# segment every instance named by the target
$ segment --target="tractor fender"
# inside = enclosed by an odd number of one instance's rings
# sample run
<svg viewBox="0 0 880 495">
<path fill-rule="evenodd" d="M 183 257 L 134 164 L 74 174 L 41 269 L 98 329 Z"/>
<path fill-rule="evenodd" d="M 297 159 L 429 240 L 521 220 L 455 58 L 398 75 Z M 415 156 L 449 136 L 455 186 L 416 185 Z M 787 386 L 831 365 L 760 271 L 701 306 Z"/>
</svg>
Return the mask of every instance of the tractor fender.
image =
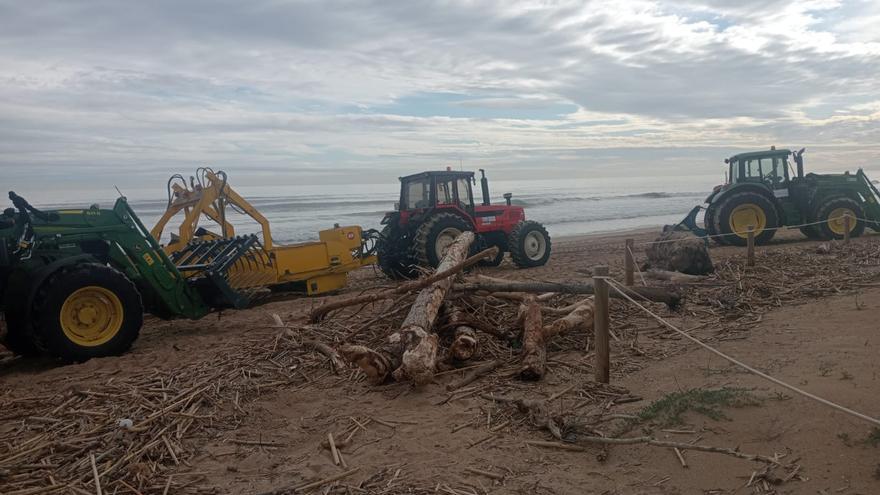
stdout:
<svg viewBox="0 0 880 495">
<path fill-rule="evenodd" d="M 17 286 L 24 290 L 9 289 L 5 296 L 4 307 L 15 307 L 30 308 L 39 289 L 46 280 L 59 270 L 67 267 L 83 263 L 91 263 L 98 262 L 93 256 L 86 254 L 61 258 L 39 268 L 33 271 L 15 270 L 10 276 L 11 283 L 10 287 Z M 28 324 L 30 324 L 30 312 L 28 312 Z"/>
<path fill-rule="evenodd" d="M 775 198 L 769 189 L 765 187 L 762 187 L 752 183 L 745 183 L 741 185 L 736 185 L 717 194 L 714 197 L 712 203 L 720 202 L 732 194 L 748 191 L 765 196 L 769 199 L 775 200 Z"/>
<path fill-rule="evenodd" d="M 447 208 L 433 208 L 426 211 L 423 217 L 419 219 L 418 223 L 421 223 L 437 214 L 448 213 L 458 216 L 473 230 L 475 235 L 479 235 L 476 231 L 476 227 L 470 215 L 458 208 L 454 207 Z"/>
<path fill-rule="evenodd" d="M 855 201 L 861 204 L 864 202 L 857 192 L 851 189 L 826 189 L 817 191 L 811 203 L 814 207 L 817 207 L 831 198 L 838 197 L 846 197 Z"/>
<path fill-rule="evenodd" d="M 710 204 L 720 195 L 726 192 L 723 185 L 718 185 L 713 188 L 712 192 L 708 195 L 704 201 L 705 203 Z"/>
</svg>

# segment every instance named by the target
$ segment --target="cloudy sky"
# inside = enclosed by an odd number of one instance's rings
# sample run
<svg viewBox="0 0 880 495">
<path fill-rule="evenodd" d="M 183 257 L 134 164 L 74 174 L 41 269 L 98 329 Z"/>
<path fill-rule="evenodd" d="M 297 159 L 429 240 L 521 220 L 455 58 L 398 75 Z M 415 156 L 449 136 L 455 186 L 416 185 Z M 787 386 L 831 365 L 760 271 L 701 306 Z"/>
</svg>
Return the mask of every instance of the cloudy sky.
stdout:
<svg viewBox="0 0 880 495">
<path fill-rule="evenodd" d="M 207 163 L 235 174 L 237 183 L 269 181 L 279 184 L 385 181 L 404 173 L 462 163 L 467 168 L 488 168 L 505 177 L 542 177 L 645 174 L 719 173 L 721 159 L 732 152 L 759 148 L 807 146 L 811 168 L 832 171 L 880 160 L 880 1 L 861 0 L 511 1 L 324 1 L 256 0 L 240 1 L 0 0 L 0 177 L 8 184 L 139 184 Z"/>
</svg>

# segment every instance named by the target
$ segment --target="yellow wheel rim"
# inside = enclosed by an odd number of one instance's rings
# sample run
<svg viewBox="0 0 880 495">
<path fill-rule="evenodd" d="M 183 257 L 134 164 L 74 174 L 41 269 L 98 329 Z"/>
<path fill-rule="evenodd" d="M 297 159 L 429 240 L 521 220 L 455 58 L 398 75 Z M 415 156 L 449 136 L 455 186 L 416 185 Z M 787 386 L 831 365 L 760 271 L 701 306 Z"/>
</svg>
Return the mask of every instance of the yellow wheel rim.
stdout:
<svg viewBox="0 0 880 495">
<path fill-rule="evenodd" d="M 117 295 L 105 288 L 97 286 L 86 286 L 70 294 L 61 307 L 60 321 L 61 327 L 66 337 L 75 344 L 87 347 L 92 347 L 104 344 L 113 338 L 119 331 L 122 326 L 124 314 L 123 306 Z"/>
<path fill-rule="evenodd" d="M 736 207 L 731 213 L 729 221 L 731 231 L 741 238 L 748 238 L 748 228 L 753 226 L 756 237 L 766 228 L 766 215 L 762 208 L 752 203 L 745 203 Z"/>
<path fill-rule="evenodd" d="M 828 225 L 830 230 L 837 235 L 844 235 L 846 229 L 845 226 L 845 221 L 843 217 L 846 215 L 850 215 L 850 232 L 852 232 L 856 225 L 856 215 L 850 208 L 841 207 L 833 210 L 828 217 Z"/>
</svg>

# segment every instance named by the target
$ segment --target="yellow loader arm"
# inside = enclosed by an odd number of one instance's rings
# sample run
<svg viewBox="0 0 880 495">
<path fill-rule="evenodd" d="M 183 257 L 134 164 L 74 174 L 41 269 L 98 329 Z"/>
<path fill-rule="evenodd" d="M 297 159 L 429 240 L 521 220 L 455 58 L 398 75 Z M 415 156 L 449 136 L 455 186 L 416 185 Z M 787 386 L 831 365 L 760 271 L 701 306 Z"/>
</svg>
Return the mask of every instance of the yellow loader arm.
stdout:
<svg viewBox="0 0 880 495">
<path fill-rule="evenodd" d="M 151 231 L 154 238 L 160 239 L 168 222 L 180 212 L 184 211 L 184 219 L 179 227 L 177 238 L 166 247 L 166 252 L 179 250 L 194 239 L 200 221 L 203 215 L 221 227 L 220 238 L 235 237 L 235 228 L 225 218 L 226 207 L 231 204 L 248 215 L 262 227 L 263 245 L 269 251 L 273 246 L 269 222 L 260 212 L 228 185 L 226 173 L 200 168 L 197 172 L 199 179 L 198 184 L 191 178 L 192 187 L 182 186 L 178 183 L 170 183 L 169 200 L 166 211 Z"/>
<path fill-rule="evenodd" d="M 188 186 L 183 176 L 175 175 L 169 180 L 168 193 L 169 198 L 167 209 L 151 231 L 154 238 L 160 239 L 169 222 L 182 212 L 183 218 L 176 235 L 164 248 L 167 254 L 175 255 L 175 259 L 190 259 L 212 242 L 217 243 L 236 237 L 236 230 L 226 216 L 227 207 L 232 207 L 251 218 L 260 225 L 262 236 L 261 252 L 243 258 L 255 260 L 250 264 L 243 262 L 229 271 L 230 285 L 235 288 L 269 287 L 275 290 L 304 290 L 311 295 L 339 289 L 346 285 L 348 272 L 363 266 L 376 263 L 375 248 L 378 233 L 373 230 L 364 231 L 360 226 L 339 226 L 319 232 L 319 241 L 290 245 L 277 245 L 273 243 L 269 221 L 252 205 L 230 187 L 225 172 L 200 167 Z M 203 217 L 217 225 L 221 232 L 199 232 L 199 224 Z"/>
</svg>

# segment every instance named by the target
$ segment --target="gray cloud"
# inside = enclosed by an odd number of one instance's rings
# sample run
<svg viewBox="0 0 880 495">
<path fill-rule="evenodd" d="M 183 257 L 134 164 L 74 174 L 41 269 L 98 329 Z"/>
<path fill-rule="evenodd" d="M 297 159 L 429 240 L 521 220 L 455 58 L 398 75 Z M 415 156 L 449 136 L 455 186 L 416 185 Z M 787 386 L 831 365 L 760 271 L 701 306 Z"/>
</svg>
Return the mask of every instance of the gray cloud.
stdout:
<svg viewBox="0 0 880 495">
<path fill-rule="evenodd" d="M 685 2 L 611 1 L 530 2 L 326 1 L 179 2 L 51 1 L 26 3 L 0 0 L 0 170 L 7 181 L 59 180 L 77 175 L 142 186 L 145 179 L 206 163 L 247 174 L 269 174 L 292 183 L 349 179 L 367 174 L 377 181 L 417 168 L 437 167 L 458 159 L 514 172 L 539 165 L 549 174 L 608 172 L 610 165 L 660 174 L 716 161 L 733 151 L 776 144 L 814 146 L 826 167 L 849 165 L 854 158 L 877 161 L 880 108 L 880 50 L 869 25 L 857 19 L 878 14 L 871 2 L 837 5 L 833 2 L 689 0 Z M 547 102 L 579 110 L 549 119 L 511 118 L 509 108 L 533 109 Z M 461 107 L 481 109 L 478 117 L 451 117 Z M 467 99 L 444 103 L 442 94 L 466 95 Z M 431 109 L 413 108 L 435 94 Z"/>
</svg>

